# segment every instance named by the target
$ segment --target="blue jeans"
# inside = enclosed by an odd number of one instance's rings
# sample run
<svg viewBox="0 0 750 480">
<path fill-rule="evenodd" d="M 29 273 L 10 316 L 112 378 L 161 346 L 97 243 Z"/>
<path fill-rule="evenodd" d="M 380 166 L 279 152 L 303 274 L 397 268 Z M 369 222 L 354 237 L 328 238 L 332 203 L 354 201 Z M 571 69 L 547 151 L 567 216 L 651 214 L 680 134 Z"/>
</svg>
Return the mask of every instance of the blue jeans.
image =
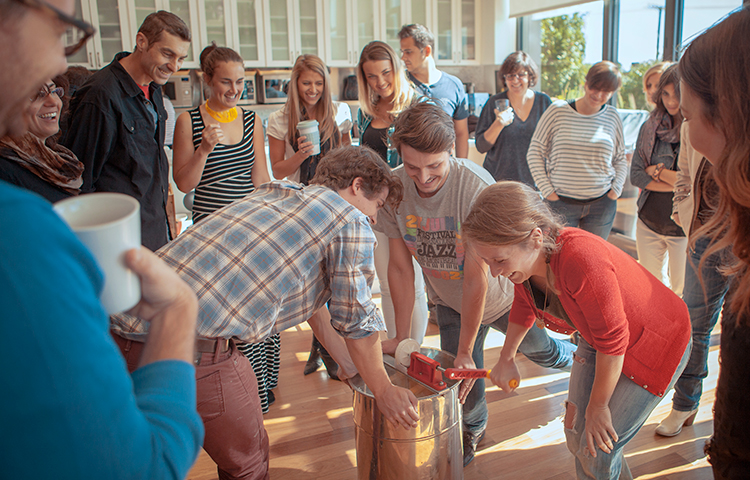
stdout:
<svg viewBox="0 0 750 480">
<path fill-rule="evenodd" d="M 582 201 L 574 199 L 562 197 L 557 201 L 547 202 L 551 209 L 556 213 L 564 217 L 566 226 L 576 227 L 599 236 L 606 240 L 608 237 L 614 221 L 617 207 L 617 201 L 610 199 L 606 194 L 596 199 Z"/>
<path fill-rule="evenodd" d="M 593 385 L 596 368 L 596 350 L 581 337 L 575 355 L 575 361 L 571 371 L 565 423 L 565 432 L 568 449 L 575 457 L 577 478 L 594 480 L 611 479 L 633 479 L 623 455 L 623 448 L 637 433 L 661 400 L 661 397 L 651 393 L 621 373 L 609 403 L 613 426 L 619 438 L 609 455 L 598 449 L 596 459 L 588 452 L 585 430 L 586 411 Z M 674 384 L 687 363 L 690 353 L 689 343 L 681 361 L 672 378 L 669 388 Z M 573 415 L 572 419 L 567 415 Z"/>
<path fill-rule="evenodd" d="M 717 270 L 727 252 L 720 251 L 707 258 L 703 267 L 699 273 L 700 261 L 710 242 L 708 237 L 697 239 L 695 250 L 690 249 L 686 263 L 683 299 L 688 307 L 692 327 L 693 349 L 687 366 L 675 385 L 675 392 L 673 398 L 673 409 L 685 412 L 697 409 L 702 393 L 702 382 L 708 375 L 707 361 L 709 350 L 710 335 L 717 322 L 729 285 L 729 279 Z M 703 280 L 701 285 L 701 275 Z"/>
<path fill-rule="evenodd" d="M 569 371 L 573 363 L 573 356 L 576 346 L 569 341 L 555 339 L 548 336 L 545 330 L 533 326 L 520 345 L 519 350 L 531 360 L 543 367 L 557 368 Z M 464 431 L 469 431 L 475 434 L 479 434 L 486 428 L 488 413 L 485 397 L 485 379 L 477 379 L 463 406 L 463 425 Z M 440 331 L 441 349 L 450 353 L 456 355 L 458 348 L 461 324 L 461 317 L 459 313 L 448 307 L 441 305 L 436 305 L 437 321 Z M 507 332 L 509 312 L 489 325 L 481 325 L 479 329 L 472 353 L 472 358 L 477 368 L 484 368 L 484 342 L 490 326 L 503 333 Z"/>
</svg>

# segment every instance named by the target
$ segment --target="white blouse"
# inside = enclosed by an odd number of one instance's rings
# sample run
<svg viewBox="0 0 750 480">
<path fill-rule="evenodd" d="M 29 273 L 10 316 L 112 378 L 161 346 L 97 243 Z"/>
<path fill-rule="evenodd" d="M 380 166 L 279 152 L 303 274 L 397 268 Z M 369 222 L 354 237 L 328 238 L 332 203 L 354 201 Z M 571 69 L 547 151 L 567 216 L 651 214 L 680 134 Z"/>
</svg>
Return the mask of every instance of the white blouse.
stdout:
<svg viewBox="0 0 750 480">
<path fill-rule="evenodd" d="M 270 115 L 267 124 L 267 136 L 283 141 L 285 145 L 285 159 L 293 156 L 295 152 L 289 140 L 288 123 L 288 118 L 284 107 Z M 334 120 L 337 125 L 342 136 L 350 132 L 352 125 L 351 111 L 348 105 L 342 102 L 333 101 L 335 119 Z M 286 177 L 287 179 L 298 182 L 300 174 L 298 169 L 293 174 Z"/>
</svg>

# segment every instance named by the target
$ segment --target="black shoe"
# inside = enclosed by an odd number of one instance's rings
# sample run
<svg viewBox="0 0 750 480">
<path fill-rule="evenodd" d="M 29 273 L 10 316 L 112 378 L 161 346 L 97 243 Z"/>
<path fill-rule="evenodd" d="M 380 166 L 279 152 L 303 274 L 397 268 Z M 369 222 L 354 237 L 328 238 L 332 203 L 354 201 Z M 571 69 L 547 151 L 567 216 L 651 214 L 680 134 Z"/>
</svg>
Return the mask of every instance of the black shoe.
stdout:
<svg viewBox="0 0 750 480">
<path fill-rule="evenodd" d="M 311 349 L 309 357 L 304 368 L 303 372 L 305 376 L 315 372 L 321 366 L 323 362 L 320 356 L 320 353 L 317 347 L 313 343 L 313 347 Z"/>
<path fill-rule="evenodd" d="M 321 349 L 320 356 L 322 360 L 326 367 L 327 372 L 329 376 L 332 380 L 341 381 L 337 374 L 339 366 L 338 365 L 328 352 Z"/>
<path fill-rule="evenodd" d="M 267 398 L 268 404 L 269 406 L 275 403 L 275 395 L 272 390 L 267 390 Z"/>
<path fill-rule="evenodd" d="M 474 433 L 467 431 L 463 431 L 463 464 L 465 468 L 474 458 L 477 446 L 484 437 L 486 430 L 483 430 L 479 433 Z"/>
</svg>

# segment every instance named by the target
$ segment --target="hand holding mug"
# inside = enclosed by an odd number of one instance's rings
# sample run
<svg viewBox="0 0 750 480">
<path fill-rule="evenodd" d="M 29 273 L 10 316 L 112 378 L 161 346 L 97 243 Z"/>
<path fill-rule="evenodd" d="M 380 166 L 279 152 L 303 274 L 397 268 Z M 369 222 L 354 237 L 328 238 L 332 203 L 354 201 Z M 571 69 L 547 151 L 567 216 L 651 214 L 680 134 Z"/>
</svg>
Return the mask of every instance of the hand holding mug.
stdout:
<svg viewBox="0 0 750 480">
<path fill-rule="evenodd" d="M 303 159 L 306 159 L 312 154 L 314 147 L 313 143 L 310 141 L 308 141 L 306 136 L 303 135 L 298 138 L 298 152 Z"/>
</svg>

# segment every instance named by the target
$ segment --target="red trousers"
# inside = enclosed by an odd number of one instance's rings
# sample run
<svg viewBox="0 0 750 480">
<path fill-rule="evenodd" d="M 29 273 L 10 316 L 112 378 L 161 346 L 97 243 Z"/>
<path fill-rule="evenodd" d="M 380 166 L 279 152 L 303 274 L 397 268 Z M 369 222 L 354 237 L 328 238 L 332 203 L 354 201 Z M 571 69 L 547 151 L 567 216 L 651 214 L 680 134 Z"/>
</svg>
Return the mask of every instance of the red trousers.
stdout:
<svg viewBox="0 0 750 480">
<path fill-rule="evenodd" d="M 204 353 L 196 355 L 197 409 L 205 425 L 205 438 L 203 447 L 218 466 L 218 472 L 220 480 L 268 480 L 269 446 L 268 437 L 264 427 L 256 379 L 250 362 L 230 342 L 228 351 L 222 352 Z M 137 368 L 144 344 L 113 334 L 131 372 Z"/>
</svg>

